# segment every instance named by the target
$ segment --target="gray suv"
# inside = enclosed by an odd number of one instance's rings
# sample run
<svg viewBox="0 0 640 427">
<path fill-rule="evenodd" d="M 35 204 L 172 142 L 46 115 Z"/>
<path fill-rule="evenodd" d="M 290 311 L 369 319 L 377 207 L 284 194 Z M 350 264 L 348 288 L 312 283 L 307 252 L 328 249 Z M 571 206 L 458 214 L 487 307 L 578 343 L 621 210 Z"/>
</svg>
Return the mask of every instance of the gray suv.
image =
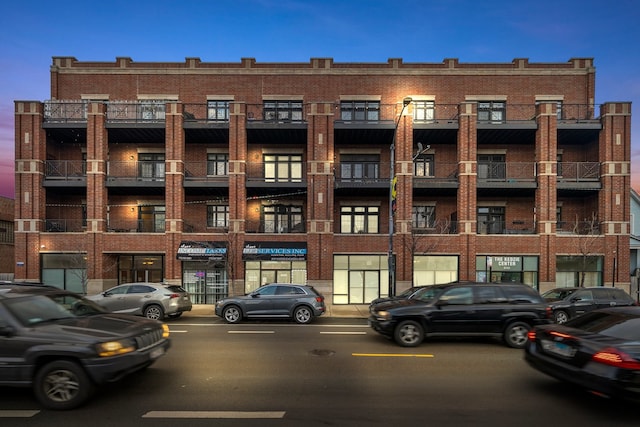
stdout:
<svg viewBox="0 0 640 427">
<path fill-rule="evenodd" d="M 298 284 L 272 283 L 263 286 L 245 296 L 230 297 L 219 300 L 215 307 L 215 315 L 222 317 L 227 323 L 237 323 L 246 318 L 292 318 L 298 323 L 303 324 L 310 323 L 314 318 L 323 315 L 326 309 L 323 295 L 311 286 Z"/>
<path fill-rule="evenodd" d="M 635 300 L 627 293 L 623 289 L 617 288 L 593 287 L 565 287 L 563 288 L 558 288 L 545 292 L 542 296 L 550 305 L 552 309 L 555 322 L 560 324 L 564 323 L 570 319 L 596 309 L 620 306 L 627 306 L 636 305 Z"/>
<path fill-rule="evenodd" d="M 75 408 L 83 403 L 90 397 L 96 386 L 117 380 L 131 373 L 149 367 L 170 348 L 169 329 L 165 324 L 157 321 L 129 315 L 108 313 L 91 301 L 78 295 L 52 286 L 21 284 L 1 284 L 0 289 L 0 386 L 32 387 L 37 400 L 46 408 L 62 410 Z"/>
</svg>

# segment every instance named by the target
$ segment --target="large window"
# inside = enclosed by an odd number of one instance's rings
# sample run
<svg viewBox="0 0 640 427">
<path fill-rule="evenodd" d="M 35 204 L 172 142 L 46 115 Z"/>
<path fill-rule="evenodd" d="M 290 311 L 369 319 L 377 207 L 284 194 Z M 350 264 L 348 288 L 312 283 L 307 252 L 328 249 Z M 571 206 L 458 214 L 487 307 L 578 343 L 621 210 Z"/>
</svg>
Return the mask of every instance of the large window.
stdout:
<svg viewBox="0 0 640 427">
<path fill-rule="evenodd" d="M 417 101 L 413 100 L 414 116 L 414 120 L 421 122 L 430 122 L 435 120 L 435 101 Z"/>
<path fill-rule="evenodd" d="M 435 225 L 435 206 L 413 206 L 412 211 L 412 227 L 415 229 L 420 229 L 433 228 Z"/>
<path fill-rule="evenodd" d="M 86 289 L 88 280 L 86 258 L 86 254 L 82 253 L 73 253 L 69 254 L 41 254 L 41 272 L 42 282 L 45 284 L 68 290 L 85 295 L 88 289 Z"/>
<path fill-rule="evenodd" d="M 413 260 L 413 285 L 416 286 L 437 284 L 446 283 L 458 280 L 458 256 L 448 256 L 414 255 Z"/>
<path fill-rule="evenodd" d="M 264 121 L 303 121 L 303 106 L 302 101 L 268 101 L 264 103 Z"/>
<path fill-rule="evenodd" d="M 287 233 L 304 232 L 304 224 L 303 219 L 302 206 L 284 205 L 271 205 L 267 206 L 263 206 L 263 232 L 268 233 Z"/>
<path fill-rule="evenodd" d="M 386 255 L 334 255 L 334 273 L 333 304 L 366 304 L 379 297 L 384 297 L 388 295 L 388 260 Z"/>
<path fill-rule="evenodd" d="M 245 261 L 245 292 L 249 293 L 261 286 L 270 283 L 291 283 L 306 284 L 307 280 L 307 272 L 306 261 Z"/>
<path fill-rule="evenodd" d="M 504 233 L 505 223 L 505 208 L 501 206 L 496 206 L 486 207 L 478 206 L 477 223 L 477 234 L 500 234 Z"/>
<path fill-rule="evenodd" d="M 229 223 L 229 205 L 207 205 L 207 227 L 220 228 L 227 228 Z"/>
<path fill-rule="evenodd" d="M 341 233 L 350 234 L 354 233 L 365 234 L 374 234 L 379 233 L 379 206 L 341 206 Z"/>
<path fill-rule="evenodd" d="M 229 172 L 229 155 L 225 153 L 209 153 L 207 156 L 207 176 L 228 176 Z"/>
<path fill-rule="evenodd" d="M 348 121 L 376 121 L 380 120 L 380 101 L 348 101 L 346 102 L 341 102 L 341 120 Z"/>
<path fill-rule="evenodd" d="M 207 101 L 207 119 L 213 121 L 229 121 L 229 101 Z"/>
<path fill-rule="evenodd" d="M 478 122 L 503 123 L 506 119 L 506 102 L 487 101 L 483 101 L 478 103 Z"/>
<path fill-rule="evenodd" d="M 481 154 L 477 156 L 478 166 L 478 178 L 486 180 L 502 180 L 506 179 L 506 169 L 505 154 Z"/>
<path fill-rule="evenodd" d="M 603 286 L 602 274 L 603 266 L 603 256 L 583 256 L 556 256 L 556 287 L 574 287 Z"/>
<path fill-rule="evenodd" d="M 379 155 L 368 154 L 362 154 L 360 155 L 340 155 L 340 161 L 341 179 L 349 181 L 364 181 L 379 178 L 380 163 L 379 159 Z"/>
<path fill-rule="evenodd" d="M 434 177 L 434 154 L 420 154 L 414 161 L 414 177 Z"/>
<path fill-rule="evenodd" d="M 302 160 L 302 155 L 268 154 L 270 155 L 264 155 L 264 174 L 266 182 L 302 182 L 302 171 L 303 167 Z"/>
<path fill-rule="evenodd" d="M 139 177 L 144 180 L 164 180 L 165 176 L 165 155 L 162 153 L 141 153 L 138 155 Z"/>
<path fill-rule="evenodd" d="M 165 206 L 153 205 L 145 205 L 139 207 L 138 230 L 140 232 L 155 232 L 160 233 L 165 231 L 165 224 L 166 210 Z"/>
</svg>

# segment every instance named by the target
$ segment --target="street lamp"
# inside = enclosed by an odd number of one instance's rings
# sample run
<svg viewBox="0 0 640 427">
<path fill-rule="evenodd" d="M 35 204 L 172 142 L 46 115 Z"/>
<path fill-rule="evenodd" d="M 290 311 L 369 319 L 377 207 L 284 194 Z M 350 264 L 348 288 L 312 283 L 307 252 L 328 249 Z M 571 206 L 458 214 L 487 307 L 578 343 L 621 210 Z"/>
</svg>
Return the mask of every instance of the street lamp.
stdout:
<svg viewBox="0 0 640 427">
<path fill-rule="evenodd" d="M 412 101 L 412 97 L 406 97 L 402 100 L 403 105 L 395 125 L 392 141 L 390 147 L 390 178 L 389 201 L 389 236 L 388 259 L 388 296 L 390 297 L 395 295 L 396 275 L 396 265 L 393 253 L 394 220 L 395 210 L 396 188 L 397 180 L 395 174 L 395 148 L 396 136 L 399 124 L 405 109 Z"/>
</svg>

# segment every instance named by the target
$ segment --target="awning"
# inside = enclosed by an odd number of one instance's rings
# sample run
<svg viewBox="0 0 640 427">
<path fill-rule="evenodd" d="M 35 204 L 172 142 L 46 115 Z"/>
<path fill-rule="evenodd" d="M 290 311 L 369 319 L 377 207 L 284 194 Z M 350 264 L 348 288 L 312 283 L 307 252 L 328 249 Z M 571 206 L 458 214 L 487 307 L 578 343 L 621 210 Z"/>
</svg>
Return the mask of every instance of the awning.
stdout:
<svg viewBox="0 0 640 427">
<path fill-rule="evenodd" d="M 200 241 L 182 241 L 178 249 L 177 256 L 177 260 L 187 261 L 191 260 L 200 261 L 222 261 L 226 260 L 227 253 L 226 242 Z"/>
<path fill-rule="evenodd" d="M 243 260 L 248 261 L 300 261 L 306 260 L 307 252 L 306 242 L 246 242 L 242 252 Z"/>
</svg>

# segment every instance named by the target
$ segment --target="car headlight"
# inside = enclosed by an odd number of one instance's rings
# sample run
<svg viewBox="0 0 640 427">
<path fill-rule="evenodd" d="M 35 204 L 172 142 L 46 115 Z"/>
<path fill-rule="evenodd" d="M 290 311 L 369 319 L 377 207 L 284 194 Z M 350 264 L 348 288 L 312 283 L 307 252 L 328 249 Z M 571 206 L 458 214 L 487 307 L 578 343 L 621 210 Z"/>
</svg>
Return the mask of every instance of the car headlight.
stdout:
<svg viewBox="0 0 640 427">
<path fill-rule="evenodd" d="M 97 344 L 96 346 L 97 352 L 100 357 L 109 357 L 113 356 L 120 355 L 132 352 L 136 350 L 135 342 L 132 340 L 119 340 L 117 341 L 111 341 Z"/>
<path fill-rule="evenodd" d="M 162 337 L 166 339 L 167 338 L 168 338 L 170 334 L 170 330 L 168 325 L 164 323 L 162 325 L 163 332 Z"/>
<path fill-rule="evenodd" d="M 390 320 L 391 318 L 392 317 L 390 312 L 384 310 L 380 311 L 374 312 L 375 317 L 381 320 Z"/>
</svg>

